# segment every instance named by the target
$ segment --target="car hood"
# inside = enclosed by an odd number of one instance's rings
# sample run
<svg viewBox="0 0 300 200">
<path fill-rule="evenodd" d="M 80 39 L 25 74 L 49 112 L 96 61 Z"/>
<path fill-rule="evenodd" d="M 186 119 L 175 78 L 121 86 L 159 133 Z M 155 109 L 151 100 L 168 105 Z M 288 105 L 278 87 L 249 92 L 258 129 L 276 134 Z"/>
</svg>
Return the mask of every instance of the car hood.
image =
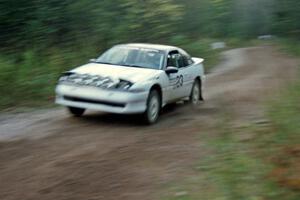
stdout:
<svg viewBox="0 0 300 200">
<path fill-rule="evenodd" d="M 73 70 L 71 72 L 82 74 L 98 75 L 104 77 L 109 77 L 113 79 L 121 79 L 129 81 L 133 83 L 151 78 L 153 76 L 158 73 L 158 70 L 142 68 L 130 67 L 114 65 L 101 64 L 95 63 L 90 63 L 85 65 L 84 65 Z"/>
</svg>

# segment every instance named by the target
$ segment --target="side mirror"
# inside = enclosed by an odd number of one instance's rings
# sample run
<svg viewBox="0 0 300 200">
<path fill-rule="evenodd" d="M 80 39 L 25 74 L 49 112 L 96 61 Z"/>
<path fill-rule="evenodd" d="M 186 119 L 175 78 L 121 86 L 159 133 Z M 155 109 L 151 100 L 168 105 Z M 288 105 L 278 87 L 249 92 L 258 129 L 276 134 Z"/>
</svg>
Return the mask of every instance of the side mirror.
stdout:
<svg viewBox="0 0 300 200">
<path fill-rule="evenodd" d="M 167 74 L 177 73 L 178 72 L 178 68 L 172 66 L 168 66 L 165 71 Z"/>
<path fill-rule="evenodd" d="M 94 63 L 98 60 L 96 59 L 90 59 L 89 61 L 90 63 Z"/>
</svg>

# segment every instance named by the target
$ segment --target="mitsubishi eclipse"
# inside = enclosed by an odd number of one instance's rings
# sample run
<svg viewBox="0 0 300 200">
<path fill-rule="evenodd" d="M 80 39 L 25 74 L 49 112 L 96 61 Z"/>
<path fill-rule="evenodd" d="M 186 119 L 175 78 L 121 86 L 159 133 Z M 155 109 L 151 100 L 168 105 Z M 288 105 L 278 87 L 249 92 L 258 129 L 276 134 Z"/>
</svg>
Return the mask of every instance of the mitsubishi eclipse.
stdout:
<svg viewBox="0 0 300 200">
<path fill-rule="evenodd" d="M 98 59 L 91 59 L 89 63 L 62 74 L 58 82 L 56 89 L 56 103 L 67 107 L 73 116 L 82 116 L 87 108 L 88 109 L 120 114 L 141 114 L 146 123 L 151 124 L 155 123 L 158 119 L 161 109 L 168 104 L 176 102 L 184 99 L 189 100 L 190 104 L 197 105 L 203 98 L 203 84 L 205 77 L 203 63 L 204 59 L 192 57 L 182 49 L 171 46 L 147 44 L 124 44 L 115 46 L 105 52 Z"/>
</svg>

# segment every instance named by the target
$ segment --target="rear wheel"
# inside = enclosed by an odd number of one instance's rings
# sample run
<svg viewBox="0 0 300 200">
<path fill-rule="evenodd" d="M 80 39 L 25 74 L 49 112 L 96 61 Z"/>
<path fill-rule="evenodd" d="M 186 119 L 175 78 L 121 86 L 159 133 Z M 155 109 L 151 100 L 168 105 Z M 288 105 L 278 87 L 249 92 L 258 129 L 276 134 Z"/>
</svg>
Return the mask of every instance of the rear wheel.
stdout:
<svg viewBox="0 0 300 200">
<path fill-rule="evenodd" d="M 189 100 L 189 102 L 193 105 L 198 105 L 200 100 L 203 100 L 202 95 L 201 87 L 200 84 L 199 80 L 196 80 L 193 85 Z"/>
<path fill-rule="evenodd" d="M 143 115 L 144 121 L 148 124 L 153 124 L 157 122 L 160 113 L 161 105 L 161 98 L 158 91 L 156 90 L 152 90 L 149 95 L 147 102 L 147 108 L 144 114 Z"/>
<path fill-rule="evenodd" d="M 85 111 L 85 109 L 73 107 L 68 107 L 69 112 L 74 116 L 77 117 L 79 117 L 83 115 Z"/>
</svg>

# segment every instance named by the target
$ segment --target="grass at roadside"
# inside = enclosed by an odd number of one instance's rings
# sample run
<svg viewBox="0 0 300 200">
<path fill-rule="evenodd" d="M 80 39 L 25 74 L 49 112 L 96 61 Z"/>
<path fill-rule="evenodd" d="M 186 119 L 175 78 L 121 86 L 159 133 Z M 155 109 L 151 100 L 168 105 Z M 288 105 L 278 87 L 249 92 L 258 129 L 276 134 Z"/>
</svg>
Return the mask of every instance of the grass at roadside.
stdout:
<svg viewBox="0 0 300 200">
<path fill-rule="evenodd" d="M 244 130 L 236 130 L 230 127 L 230 116 L 223 116 L 224 120 L 219 125 L 218 129 L 220 132 L 214 137 L 207 135 L 202 140 L 205 145 L 205 149 L 209 149 L 210 153 L 199 161 L 195 167 L 195 176 L 187 178 L 182 184 L 172 186 L 170 194 L 176 194 L 176 191 L 186 191 L 187 195 L 179 197 L 174 196 L 163 198 L 167 200 L 204 200 L 208 199 L 215 200 L 254 200 L 273 199 L 278 195 L 271 182 L 266 180 L 266 175 L 272 168 L 266 163 L 264 163 L 258 152 L 256 142 L 250 141 L 241 141 L 241 139 L 237 137 L 239 131 L 246 131 Z M 247 132 L 251 133 L 252 127 L 245 127 L 242 129 L 247 129 Z M 251 140 L 255 140 L 253 137 Z"/>
<path fill-rule="evenodd" d="M 298 41 L 291 39 L 282 38 L 278 40 L 278 42 L 282 50 L 286 52 L 295 56 L 300 56 L 300 48 L 299 41 Z"/>
<path fill-rule="evenodd" d="M 35 107 L 44 106 L 52 103 L 54 96 L 54 86 L 60 74 L 66 70 L 70 69 L 83 63 L 87 58 L 84 52 L 74 53 L 70 53 L 70 51 L 65 51 L 57 49 L 53 49 L 46 52 L 40 52 L 36 50 L 29 50 L 15 56 L 0 56 L 0 91 L 1 95 L 0 102 L 0 110 L 18 107 Z"/>
</svg>

